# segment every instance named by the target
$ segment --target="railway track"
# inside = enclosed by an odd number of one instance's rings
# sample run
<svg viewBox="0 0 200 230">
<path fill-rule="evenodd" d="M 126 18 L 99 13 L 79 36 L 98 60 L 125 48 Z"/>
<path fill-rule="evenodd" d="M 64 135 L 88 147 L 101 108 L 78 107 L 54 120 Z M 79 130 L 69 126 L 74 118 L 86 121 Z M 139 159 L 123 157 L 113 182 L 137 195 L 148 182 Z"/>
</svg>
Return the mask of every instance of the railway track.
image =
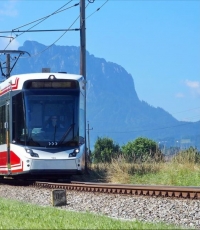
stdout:
<svg viewBox="0 0 200 230">
<path fill-rule="evenodd" d="M 130 220 L 136 220 L 152 222 L 163 222 L 170 223 L 186 227 L 200 229 L 199 213 L 200 205 L 199 195 L 197 196 L 192 196 L 186 195 L 189 192 L 199 194 L 199 188 L 193 187 L 178 187 L 178 192 L 182 191 L 182 195 L 176 198 L 175 195 L 163 193 L 161 193 L 167 190 L 177 190 L 175 186 L 162 186 L 126 185 L 112 184 L 71 181 L 71 183 L 62 183 L 53 183 L 45 181 L 30 181 L 23 185 L 23 183 L 18 184 L 9 179 L 8 183 L 0 181 L 0 197 L 8 199 L 17 200 L 41 206 L 52 206 L 52 197 L 54 189 L 63 189 L 66 194 L 66 205 L 62 205 L 61 209 L 67 211 L 86 212 L 86 211 L 108 216 L 115 218 L 120 218 Z M 156 196 L 155 193 L 147 193 L 147 191 L 153 191 L 158 192 Z M 126 186 L 131 192 L 126 192 L 125 192 Z M 133 192 L 131 191 L 137 190 L 137 192 Z M 187 192 L 184 196 L 183 192 Z"/>
<path fill-rule="evenodd" d="M 20 181 L 9 179 L 0 180 L 0 184 L 7 184 L 17 186 L 17 185 L 22 186 L 30 186 L 40 188 L 59 189 L 72 190 L 90 192 L 108 193 L 113 194 L 135 195 L 144 196 L 149 196 L 179 198 L 196 199 L 200 199 L 200 187 L 190 186 L 189 187 L 183 186 L 169 186 L 147 185 L 140 185 L 120 184 L 98 183 L 86 182 L 72 181 L 69 183 L 57 183 L 41 181 Z"/>
<path fill-rule="evenodd" d="M 194 187 L 172 186 L 163 186 L 141 185 L 119 184 L 94 183 L 86 182 L 81 182 L 73 181 L 70 183 L 52 183 L 37 181 L 35 182 L 34 182 L 33 186 L 46 188 L 57 189 L 73 190 L 82 191 L 92 192 L 109 193 L 115 194 L 134 195 L 148 196 L 167 197 L 183 198 L 196 199 L 200 199 L 200 187 Z"/>
</svg>

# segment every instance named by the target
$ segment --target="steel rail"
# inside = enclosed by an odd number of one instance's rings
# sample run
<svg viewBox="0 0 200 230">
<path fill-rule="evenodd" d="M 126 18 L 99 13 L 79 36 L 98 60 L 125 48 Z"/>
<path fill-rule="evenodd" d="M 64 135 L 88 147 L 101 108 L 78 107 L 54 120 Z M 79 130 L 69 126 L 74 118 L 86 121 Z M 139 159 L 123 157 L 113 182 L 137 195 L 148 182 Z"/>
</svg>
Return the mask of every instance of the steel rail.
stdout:
<svg viewBox="0 0 200 230">
<path fill-rule="evenodd" d="M 69 183 L 63 183 L 65 182 L 60 183 L 41 181 L 27 181 L 19 180 L 5 179 L 0 180 L 0 184 L 7 184 L 15 186 L 29 186 L 41 188 L 54 189 L 60 189 L 80 191 L 86 192 L 90 192 L 107 193 L 114 194 L 133 195 L 162 197 L 181 198 L 196 199 L 200 199 L 200 187 L 194 186 L 176 186 L 154 185 L 146 185 L 124 184 L 118 184 L 102 183 L 82 182 L 76 181 L 72 181 Z"/>
<path fill-rule="evenodd" d="M 34 184 L 34 186 L 54 189 L 58 189 L 75 190 L 80 191 L 95 192 L 112 193 L 116 194 L 135 195 L 156 196 L 172 197 L 181 198 L 200 199 L 200 187 L 190 186 L 191 187 L 181 186 L 167 186 L 145 185 L 141 185 L 119 184 L 113 184 L 99 183 L 81 182 L 77 182 L 73 181 L 72 183 L 53 183 L 37 181 Z"/>
</svg>

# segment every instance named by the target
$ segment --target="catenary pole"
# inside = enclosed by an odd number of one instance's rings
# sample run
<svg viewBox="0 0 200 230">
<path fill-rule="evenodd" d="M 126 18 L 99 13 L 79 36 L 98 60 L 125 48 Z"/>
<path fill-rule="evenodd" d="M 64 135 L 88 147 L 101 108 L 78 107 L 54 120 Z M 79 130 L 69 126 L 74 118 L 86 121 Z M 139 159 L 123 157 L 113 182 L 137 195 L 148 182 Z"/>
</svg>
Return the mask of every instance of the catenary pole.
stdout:
<svg viewBox="0 0 200 230">
<path fill-rule="evenodd" d="M 93 130 L 93 128 L 90 128 L 89 125 L 89 120 L 88 122 L 88 128 L 87 129 L 88 139 L 87 144 L 88 142 L 88 159 L 89 157 L 88 162 L 91 163 L 90 160 L 91 160 L 90 157 L 90 152 L 91 154 L 90 147 L 90 132 L 89 134 L 90 130 Z"/>
<path fill-rule="evenodd" d="M 84 75 L 85 81 L 86 79 L 86 40 L 85 17 L 85 0 L 80 0 L 80 73 L 83 77 Z"/>
<path fill-rule="evenodd" d="M 10 76 L 10 54 L 6 54 L 6 70 L 7 74 L 6 72 L 6 77 L 9 78 Z"/>
<path fill-rule="evenodd" d="M 85 122 L 84 120 L 85 126 L 84 124 L 85 130 L 85 137 L 86 139 L 86 34 L 85 17 L 85 0 L 80 0 L 80 76 L 81 74 L 84 78 L 85 82 Z M 88 160 L 87 145 L 87 141 L 85 140 L 85 171 L 88 172 L 88 166 L 87 162 Z"/>
</svg>

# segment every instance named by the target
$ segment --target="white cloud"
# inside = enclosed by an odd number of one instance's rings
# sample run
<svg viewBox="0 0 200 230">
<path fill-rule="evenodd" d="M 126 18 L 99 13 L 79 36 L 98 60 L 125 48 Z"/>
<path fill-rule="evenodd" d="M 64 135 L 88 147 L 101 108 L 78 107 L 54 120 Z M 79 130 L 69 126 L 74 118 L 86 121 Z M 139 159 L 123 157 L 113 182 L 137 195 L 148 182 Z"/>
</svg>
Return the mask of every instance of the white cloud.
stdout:
<svg viewBox="0 0 200 230">
<path fill-rule="evenodd" d="M 200 82 L 196 81 L 194 81 L 186 80 L 185 82 L 188 87 L 193 88 L 200 88 Z"/>
<path fill-rule="evenodd" d="M 7 38 L 0 38 L 0 50 L 3 50 L 7 47 L 8 50 L 17 50 L 20 45 L 18 41 L 15 39 L 11 40 Z M 8 48 L 7 46 L 8 44 Z"/>
<path fill-rule="evenodd" d="M 0 12 L 0 16 L 5 16 L 14 17 L 19 14 L 18 13 L 18 12 L 15 7 L 17 2 L 17 0 L 8 0 L 4 2 L 5 3 L 1 5 Z"/>
<path fill-rule="evenodd" d="M 195 81 L 185 80 L 185 84 L 191 91 L 194 95 L 198 95 L 199 97 L 200 93 L 200 82 L 199 81 Z"/>
</svg>

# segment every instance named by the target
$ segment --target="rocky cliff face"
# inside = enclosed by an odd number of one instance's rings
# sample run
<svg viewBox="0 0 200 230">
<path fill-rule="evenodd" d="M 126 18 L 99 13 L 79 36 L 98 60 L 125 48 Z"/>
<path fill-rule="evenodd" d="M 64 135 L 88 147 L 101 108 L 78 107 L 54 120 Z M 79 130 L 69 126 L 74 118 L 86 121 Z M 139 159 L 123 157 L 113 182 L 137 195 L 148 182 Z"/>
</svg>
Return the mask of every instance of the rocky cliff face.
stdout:
<svg viewBox="0 0 200 230">
<path fill-rule="evenodd" d="M 190 123 L 192 122 L 179 122 L 167 112 L 160 108 L 151 107 L 148 103 L 139 100 L 135 90 L 133 78 L 124 68 L 117 64 L 109 62 L 102 58 L 98 58 L 86 52 L 87 64 L 87 119 L 93 129 L 90 133 L 91 144 L 93 144 L 98 136 L 111 138 L 120 144 L 124 144 L 133 139 L 139 136 L 147 137 L 157 141 L 162 140 L 167 140 L 170 145 L 174 144 L 176 140 L 180 140 L 180 138 L 190 138 L 193 145 L 197 145 L 200 141 L 200 122 Z M 80 54 L 79 47 L 70 46 L 59 46 L 53 45 L 48 50 L 46 46 L 34 41 L 26 41 L 23 46 L 18 49 L 26 51 L 32 54 L 30 58 L 26 56 L 20 59 L 15 68 L 12 74 L 20 73 L 41 72 L 42 68 L 47 67 L 51 68 L 51 72 L 65 72 L 79 74 L 79 64 Z"/>
</svg>

